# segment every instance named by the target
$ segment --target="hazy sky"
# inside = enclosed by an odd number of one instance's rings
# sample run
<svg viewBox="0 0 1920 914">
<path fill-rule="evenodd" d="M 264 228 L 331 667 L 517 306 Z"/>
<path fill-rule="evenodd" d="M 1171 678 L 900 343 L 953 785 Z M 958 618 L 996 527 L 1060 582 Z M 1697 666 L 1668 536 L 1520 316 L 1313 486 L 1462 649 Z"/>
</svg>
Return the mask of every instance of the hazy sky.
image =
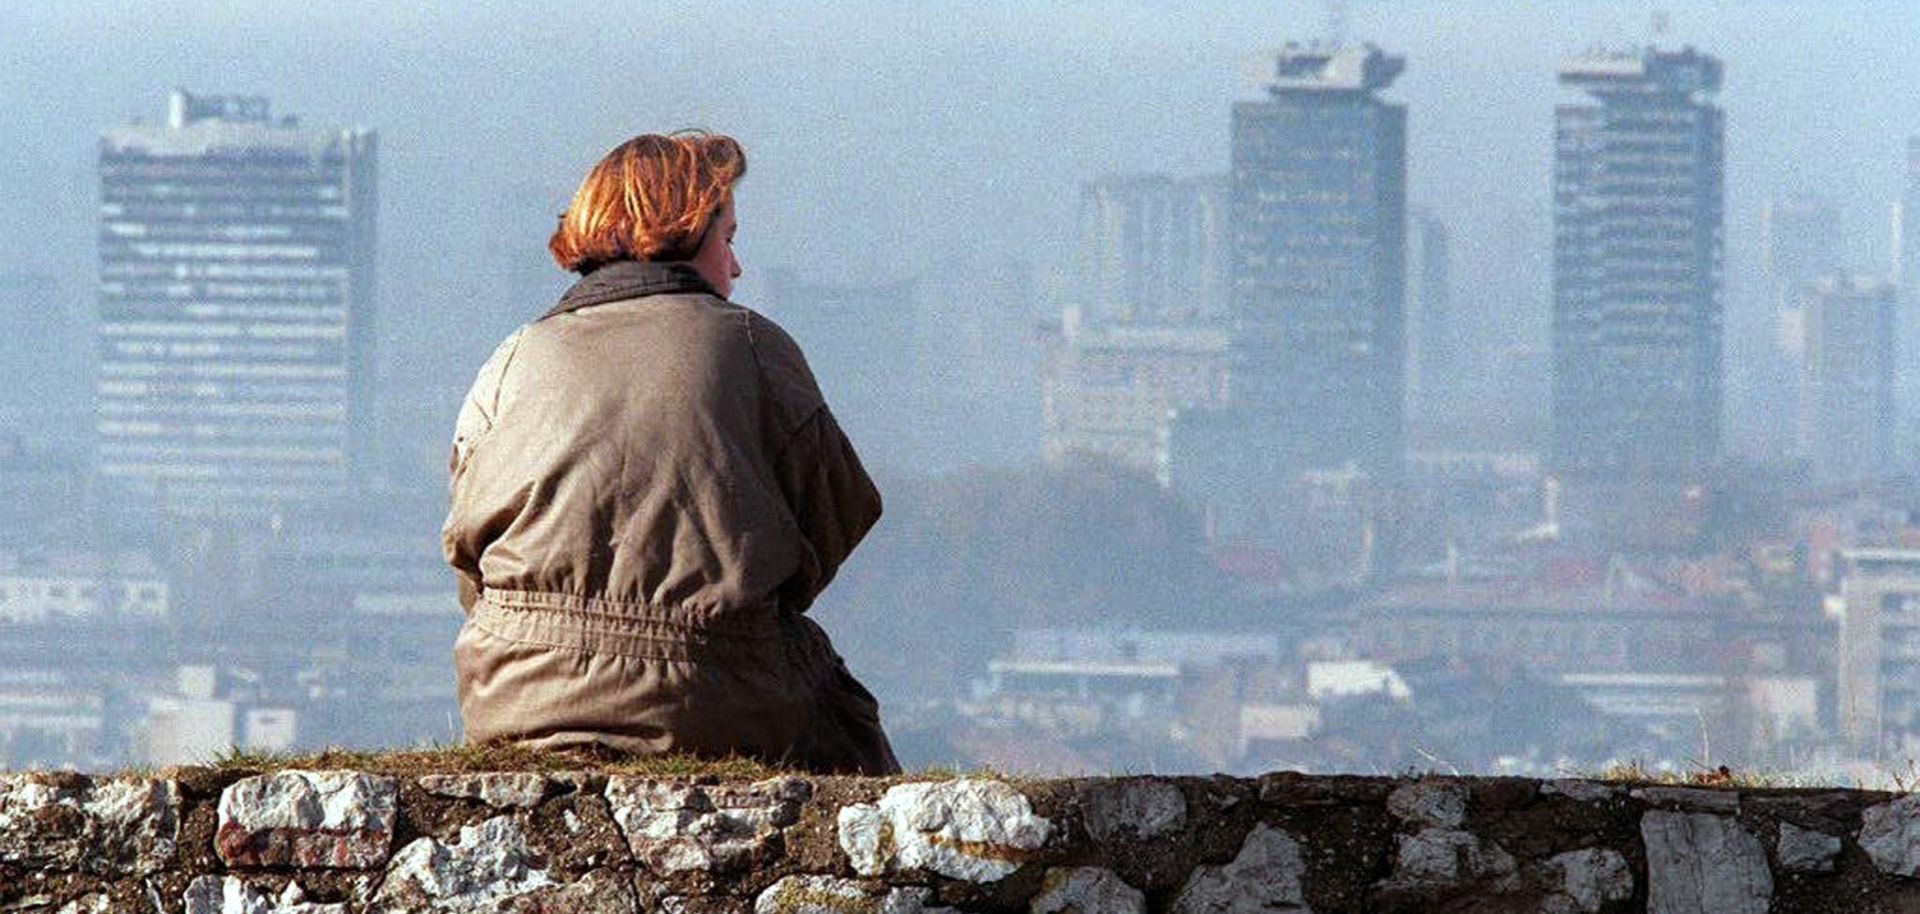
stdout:
<svg viewBox="0 0 1920 914">
<path fill-rule="evenodd" d="M 1229 102 L 1256 94 L 1274 47 L 1326 31 L 1323 3 L 1080 0 L 1040 9 L 1008 2 L 633 2 L 458 3 L 73 0 L 7 4 L 0 11 L 0 246 L 0 265 L 92 276 L 97 134 L 134 117 L 161 118 L 167 89 L 263 94 L 310 124 L 364 124 L 382 136 L 385 364 L 399 415 L 424 421 L 447 415 L 491 341 L 547 304 L 539 299 L 565 282 L 544 260 L 544 239 L 579 174 L 605 149 L 636 132 L 700 125 L 739 136 L 752 167 L 741 193 L 742 300 L 752 305 L 760 269 L 783 265 L 831 282 L 904 278 L 957 263 L 984 270 L 1016 257 L 1047 267 L 1068 262 L 1078 182 L 1106 172 L 1153 170 L 1184 174 L 1225 169 Z M 1452 223 L 1460 301 L 1527 338 L 1545 327 L 1554 65 L 1591 44 L 1645 42 L 1654 8 L 1671 11 L 1666 44 L 1692 43 L 1727 61 L 1730 256 L 1736 278 L 1753 268 L 1756 213 L 1767 194 L 1794 187 L 1835 195 L 1845 210 L 1855 263 L 1882 270 L 1888 204 L 1898 193 L 1905 139 L 1920 127 L 1920 4 L 1901 2 L 1350 2 L 1348 34 L 1409 56 L 1409 69 L 1389 95 L 1410 105 L 1411 198 Z"/>
</svg>

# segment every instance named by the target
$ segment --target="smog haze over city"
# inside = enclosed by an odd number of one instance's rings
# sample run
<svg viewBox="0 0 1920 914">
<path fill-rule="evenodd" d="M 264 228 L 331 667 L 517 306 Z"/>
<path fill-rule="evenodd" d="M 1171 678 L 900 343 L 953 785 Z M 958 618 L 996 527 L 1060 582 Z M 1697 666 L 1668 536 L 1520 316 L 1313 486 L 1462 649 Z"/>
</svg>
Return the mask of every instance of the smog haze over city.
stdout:
<svg viewBox="0 0 1920 914">
<path fill-rule="evenodd" d="M 903 762 L 1046 772 L 1445 769 L 1539 775 L 1633 763 L 1685 772 L 1726 763 L 1871 781 L 1920 748 L 1920 204 L 1920 6 L 1899 2 L 1086 2 L 1082 3 L 658 2 L 435 4 L 79 0 L 0 9 L 0 191 L 0 738 L 0 767 L 106 767 L 205 760 L 231 747 L 281 750 L 459 741 L 451 646 L 464 616 L 440 544 L 455 416 L 487 355 L 570 286 L 546 242 L 586 168 L 633 134 L 699 127 L 738 138 L 750 164 L 737 192 L 739 278 L 730 297 L 791 331 L 886 500 L 886 514 L 811 611 L 876 697 Z M 279 179 L 326 204 L 274 224 L 248 198 Z M 234 136 L 281 157 L 233 165 Z M 273 462 L 331 452 L 318 476 Z"/>
</svg>

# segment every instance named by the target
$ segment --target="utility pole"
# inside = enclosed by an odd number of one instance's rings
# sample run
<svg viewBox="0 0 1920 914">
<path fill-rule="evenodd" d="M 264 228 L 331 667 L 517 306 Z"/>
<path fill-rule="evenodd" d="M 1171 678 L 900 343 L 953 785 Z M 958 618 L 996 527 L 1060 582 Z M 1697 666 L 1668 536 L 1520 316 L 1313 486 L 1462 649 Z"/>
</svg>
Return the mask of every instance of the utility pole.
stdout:
<svg viewBox="0 0 1920 914">
<path fill-rule="evenodd" d="M 1339 48 L 1345 46 L 1348 26 L 1348 8 L 1346 0 L 1327 0 L 1327 40 L 1332 48 Z"/>
</svg>

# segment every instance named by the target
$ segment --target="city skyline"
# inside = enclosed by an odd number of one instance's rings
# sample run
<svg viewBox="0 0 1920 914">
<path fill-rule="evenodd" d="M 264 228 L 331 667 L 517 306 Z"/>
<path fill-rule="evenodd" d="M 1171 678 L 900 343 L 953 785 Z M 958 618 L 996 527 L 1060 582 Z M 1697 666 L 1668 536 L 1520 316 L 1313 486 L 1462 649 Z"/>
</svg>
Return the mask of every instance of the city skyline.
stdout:
<svg viewBox="0 0 1920 914">
<path fill-rule="evenodd" d="M 1436 746 L 1469 770 L 1532 774 L 1635 756 L 1676 764 L 1707 734 L 1735 760 L 1820 756 L 1838 767 L 1920 735 L 1910 714 L 1868 727 L 1832 697 L 1905 690 L 1866 655 L 1906 644 L 1846 601 L 1875 587 L 1862 556 L 1899 566 L 1898 600 L 1920 593 L 1920 460 L 1891 417 L 1914 412 L 1892 274 L 1904 271 L 1920 160 L 1860 130 L 1823 146 L 1755 100 L 1788 70 L 1819 78 L 1819 48 L 1796 60 L 1738 44 L 1741 29 L 1698 11 L 1653 44 L 1592 28 L 1583 3 L 1527 41 L 1504 11 L 1478 29 L 1447 12 L 1424 38 L 1383 10 L 1360 8 L 1348 45 L 1318 44 L 1301 18 L 1230 10 L 1178 54 L 1140 54 L 1183 39 L 1135 34 L 1155 11 L 1107 22 L 1050 8 L 1033 20 L 1091 30 L 1029 36 L 993 11 L 952 10 L 955 28 L 1021 36 L 1008 58 L 953 68 L 958 45 L 917 33 L 924 60 L 855 30 L 843 50 L 866 68 L 794 71 L 775 89 L 754 74 L 794 59 L 777 46 L 749 66 L 671 38 L 633 105 L 567 92 L 553 70 L 509 90 L 484 54 L 423 81 L 394 61 L 371 92 L 351 65 L 329 91 L 290 71 L 207 81 L 190 66 L 125 90 L 114 105 L 147 110 L 178 79 L 171 118 L 99 116 L 84 200 L 99 264 L 0 263 L 5 312 L 47 341 L 21 383 L 67 374 L 58 322 L 26 323 L 98 286 L 103 462 L 139 455 L 200 473 L 183 441 L 259 434 L 242 458 L 306 440 L 346 479 L 349 429 L 381 436 L 355 497 L 304 515 L 165 518 L 92 474 L 83 443 L 0 435 L 0 767 L 47 756 L 179 760 L 211 746 L 457 738 L 444 674 L 457 609 L 433 532 L 444 505 L 448 412 L 479 361 L 473 342 L 536 316 L 568 280 L 540 250 L 556 204 L 610 134 L 657 127 L 688 99 L 722 133 L 737 126 L 753 166 L 740 190 L 743 305 L 764 310 L 794 336 L 887 499 L 887 515 L 813 611 L 875 688 L 916 763 L 993 763 L 981 733 L 1088 765 L 1305 769 L 1417 763 L 1407 746 Z M 326 126 L 253 162 L 178 134 L 281 137 L 286 110 Z M 322 204 L 206 219 L 213 192 L 260 190 Z M 278 22 L 328 48 L 360 47 L 317 12 Z M 379 200 L 351 206 L 356 136 L 368 179 L 378 130 Z M 630 24 L 616 8 L 592 49 L 624 62 Z M 1493 694 L 1525 704 L 1489 728 L 1476 702 Z M 1891 175 L 1853 181 L 1835 164 L 1870 155 Z M 1580 471 L 1624 469 L 1631 486 L 1582 487 Z M 188 389 L 138 386 L 174 369 L 208 376 Z M 827 23 L 766 22 L 796 45 Z M 0 402 L 0 417 L 35 414 L 37 393 Z M 743 42 L 753 30 L 672 10 Z M 113 599 L 153 589 L 137 612 Z M 266 265 L 274 277 L 211 276 Z M 1555 378 L 1586 389 L 1554 401 Z M 156 48 L 182 25 L 156 21 Z M 1061 58 L 1020 57 L 1054 41 Z"/>
<path fill-rule="evenodd" d="M 399 388 L 433 394 L 382 402 L 382 423 L 403 434 L 387 475 L 424 485 L 443 461 L 442 443 L 422 433 L 446 427 L 468 363 L 566 280 L 543 256 L 544 235 L 581 165 L 633 130 L 700 123 L 740 134 L 756 162 L 742 195 L 742 301 L 761 294 L 762 267 L 836 263 L 854 277 L 886 282 L 927 274 L 953 250 L 993 263 L 1015 253 L 1041 268 L 1035 287 L 1052 297 L 1071 241 L 1072 186 L 1096 174 L 1158 171 L 1184 176 L 1225 170 L 1223 106 L 1261 91 L 1270 47 L 1323 30 L 1319 10 L 1228 2 L 1192 18 L 1105 2 L 1083 9 L 956 9 L 937 35 L 888 10 L 846 8 L 803 23 L 749 29 L 746 5 L 667 11 L 667 20 L 741 53 L 690 56 L 684 38 L 613 10 L 595 36 L 577 35 L 553 21 L 502 10 L 378 12 L 354 3 L 299 15 L 274 7 L 216 12 L 184 3 L 146 2 L 152 19 L 139 35 L 100 32 L 72 9 L 10 9 L 19 33 L 36 35 L 0 75 L 20 98 L 19 196 L 0 202 L 0 225 L 36 226 L 34 243 L 14 242 L 30 271 L 63 270 L 59 252 L 91 245 L 92 214 L 61 210 L 91 193 L 85 169 L 58 170 L 105 125 L 150 111 L 153 78 L 133 62 L 166 60 L 165 81 L 268 94 L 319 121 L 382 125 L 393 250 L 381 272 L 392 305 L 380 318 L 389 354 L 381 368 Z M 1374 4 L 1353 4 L 1349 32 L 1405 53 L 1413 65 L 1394 92 L 1419 112 L 1410 130 L 1409 197 L 1450 222 L 1457 273 L 1483 282 L 1462 319 L 1469 336 L 1514 366 L 1545 357 L 1551 206 L 1540 189 L 1551 169 L 1549 114 L 1558 92 L 1538 75 L 1589 44 L 1692 43 L 1722 52 L 1738 75 L 1722 101 L 1746 119 L 1729 141 L 1729 323 L 1745 322 L 1758 247 L 1758 205 L 1785 187 L 1829 188 L 1845 213 L 1848 267 L 1872 271 L 1887 262 L 1887 207 L 1905 181 L 1894 153 L 1920 120 L 1909 98 L 1887 89 L 1920 77 L 1891 44 L 1920 11 L 1894 3 L 1845 3 L 1819 15 L 1779 5 L 1670 4 L 1666 35 L 1653 37 L 1646 11 L 1618 3 L 1568 2 L 1547 17 L 1531 7 L 1499 5 L 1402 17 Z M 667 67 L 640 92 L 603 69 L 556 66 L 553 60 L 596 60 L 595 41 L 622 62 L 705 60 L 706 68 Z M 100 74 L 47 99 L 30 76 L 103 46 Z M 807 63 L 788 34 L 810 34 L 861 36 L 831 60 Z M 1546 395 L 1506 380 L 1501 409 L 1527 428 Z M 1137 64 L 1116 80 L 1107 65 L 1113 52 Z M 434 317 L 457 307 L 472 319 L 446 326 Z M 457 89 L 424 73 L 466 72 Z M 1741 422 L 1760 408 L 1730 402 Z M 770 79 L 774 73 L 816 73 L 813 79 Z M 538 37 L 508 48 L 501 35 Z"/>
</svg>

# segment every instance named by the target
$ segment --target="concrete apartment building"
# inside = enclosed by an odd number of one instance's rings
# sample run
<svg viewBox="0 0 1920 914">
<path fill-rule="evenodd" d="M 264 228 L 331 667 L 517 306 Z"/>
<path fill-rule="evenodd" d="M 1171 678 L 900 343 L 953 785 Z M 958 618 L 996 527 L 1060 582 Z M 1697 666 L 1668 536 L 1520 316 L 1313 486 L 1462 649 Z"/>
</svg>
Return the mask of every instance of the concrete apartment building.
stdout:
<svg viewBox="0 0 1920 914">
<path fill-rule="evenodd" d="M 1896 389 L 1902 393 L 1896 405 L 1904 427 L 1910 427 L 1916 409 L 1920 404 L 1920 359 L 1920 135 L 1909 138 L 1906 150 L 1905 187 L 1902 197 L 1895 206 L 1889 278 L 1900 287 L 1901 316 L 1896 325 Z M 1911 454 L 1916 446 L 1913 433 L 1902 434 L 1896 445 L 1902 454 Z"/>
<path fill-rule="evenodd" d="M 1673 52 L 1649 49 L 1568 60 L 1558 72 L 1561 85 L 1585 97 L 1556 108 L 1554 194 L 1555 223 L 1550 468 L 1564 477 L 1690 479 L 1720 454 L 1723 237 L 1723 112 L 1711 100 L 1723 81 L 1720 61 L 1691 49 Z"/>
<path fill-rule="evenodd" d="M 1894 748 L 1920 734 L 1920 549 L 1855 549 L 1841 551 L 1840 606 L 1841 617 L 1837 655 L 1836 725 L 1842 739 L 1855 750 L 1871 756 L 1879 749 Z"/>
<path fill-rule="evenodd" d="M 0 625 L 69 625 L 84 620 L 117 621 L 166 619 L 170 615 L 171 595 L 167 578 L 149 557 L 135 552 L 106 557 L 80 552 L 51 555 L 23 555 L 9 552 L 0 554 Z"/>
<path fill-rule="evenodd" d="M 1801 453 L 1809 460 L 1815 479 L 1826 482 L 1859 481 L 1887 471 L 1894 465 L 1896 312 L 1899 290 L 1887 283 L 1835 275 L 1811 285 L 1804 309 L 1805 347 L 1799 398 L 1799 439 Z"/>
<path fill-rule="evenodd" d="M 1199 324 L 1150 326 L 1127 324 L 1087 325 L 1070 311 L 1057 331 L 1050 328 L 1043 338 L 1041 377 L 1045 459 L 1054 465 L 1076 460 L 1092 460 L 1152 474 L 1163 485 L 1169 484 L 1171 428 L 1180 410 L 1215 408 L 1226 404 L 1228 336 L 1224 326 Z"/>
<path fill-rule="evenodd" d="M 1220 321 L 1227 305 L 1227 231 L 1229 183 L 1225 175 L 1177 179 L 1162 173 L 1104 177 L 1082 185 L 1078 224 L 1078 277 L 1083 319 L 1096 323 L 1177 324 Z"/>
<path fill-rule="evenodd" d="M 1082 185 L 1077 262 L 1078 300 L 1040 334 L 1043 458 L 1050 464 L 1089 460 L 1150 474 L 1168 484 L 1171 425 L 1180 410 L 1221 407 L 1226 398 L 1227 180 L 1223 175 L 1178 180 L 1163 174 L 1106 177 Z"/>
<path fill-rule="evenodd" d="M 366 129 L 308 129 L 290 117 L 275 117 L 264 97 L 200 96 L 174 91 L 164 123 L 130 125 L 105 131 L 99 146 L 100 175 L 97 466 L 103 477 L 151 494 L 173 515 L 263 517 L 314 506 L 345 493 L 368 444 L 373 370 L 376 136 Z"/>
</svg>

